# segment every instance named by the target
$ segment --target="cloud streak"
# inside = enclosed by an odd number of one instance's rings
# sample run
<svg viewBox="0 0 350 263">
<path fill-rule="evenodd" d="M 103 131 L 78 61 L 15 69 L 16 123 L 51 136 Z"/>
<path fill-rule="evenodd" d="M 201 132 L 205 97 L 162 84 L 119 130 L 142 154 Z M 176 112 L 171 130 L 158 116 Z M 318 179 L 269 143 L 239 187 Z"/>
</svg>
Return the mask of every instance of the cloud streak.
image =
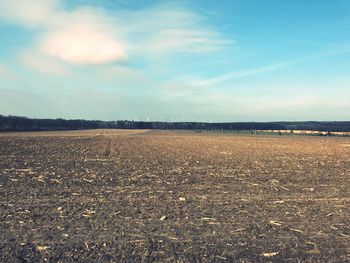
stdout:
<svg viewBox="0 0 350 263">
<path fill-rule="evenodd" d="M 350 52 L 350 46 L 344 46 L 328 52 L 321 53 L 317 55 L 310 56 L 289 61 L 258 68 L 249 70 L 237 71 L 227 73 L 216 77 L 210 78 L 192 78 L 186 77 L 190 80 L 185 83 L 189 86 L 204 87 L 211 86 L 237 79 L 242 78 L 254 76 L 280 69 L 285 67 L 315 60 L 344 54 Z"/>
<path fill-rule="evenodd" d="M 210 31 L 190 30 L 180 29 L 182 30 L 174 29 L 165 29 L 160 31 L 158 35 L 153 40 L 154 44 L 152 48 L 154 52 L 179 51 L 189 53 L 187 52 L 193 53 L 191 52 L 199 53 L 217 51 L 234 42 L 225 40 L 216 35 L 216 33 Z"/>
<path fill-rule="evenodd" d="M 290 63 L 284 62 L 286 63 L 281 63 L 255 69 L 243 71 L 238 71 L 232 72 L 219 76 L 213 78 L 201 79 L 192 80 L 188 81 L 187 85 L 192 86 L 201 86 L 199 87 L 210 86 L 215 85 L 224 82 L 240 78 L 248 77 L 261 74 L 275 70 L 279 69 L 286 66 L 290 65 Z"/>
</svg>

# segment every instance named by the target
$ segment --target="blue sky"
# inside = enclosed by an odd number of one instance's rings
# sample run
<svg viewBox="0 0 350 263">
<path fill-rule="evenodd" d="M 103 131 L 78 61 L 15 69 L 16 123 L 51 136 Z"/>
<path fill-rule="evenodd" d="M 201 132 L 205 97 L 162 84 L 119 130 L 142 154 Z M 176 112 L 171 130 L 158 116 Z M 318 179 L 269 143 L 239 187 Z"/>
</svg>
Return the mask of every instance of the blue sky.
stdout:
<svg viewBox="0 0 350 263">
<path fill-rule="evenodd" d="M 77 118 L 111 120 L 121 119 L 183 121 L 266 121 L 289 120 L 350 120 L 350 0 L 297 0 L 165 1 L 140 0 L 136 1 L 118 0 L 0 0 L 0 114 L 47 118 Z"/>
</svg>

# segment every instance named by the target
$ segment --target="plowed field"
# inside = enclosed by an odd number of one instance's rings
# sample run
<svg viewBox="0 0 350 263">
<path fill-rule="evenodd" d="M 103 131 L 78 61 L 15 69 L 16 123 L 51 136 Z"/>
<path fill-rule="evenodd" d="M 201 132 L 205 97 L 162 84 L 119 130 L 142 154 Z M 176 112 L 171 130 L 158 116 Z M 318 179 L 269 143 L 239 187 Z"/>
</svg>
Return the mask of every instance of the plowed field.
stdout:
<svg viewBox="0 0 350 263">
<path fill-rule="evenodd" d="M 0 261 L 5 262 L 169 262 L 245 262 L 268 261 L 348 262 L 350 258 L 350 138 L 282 136 L 250 136 L 158 131 L 95 130 L 91 131 L 20 133 L 0 133 Z"/>
</svg>

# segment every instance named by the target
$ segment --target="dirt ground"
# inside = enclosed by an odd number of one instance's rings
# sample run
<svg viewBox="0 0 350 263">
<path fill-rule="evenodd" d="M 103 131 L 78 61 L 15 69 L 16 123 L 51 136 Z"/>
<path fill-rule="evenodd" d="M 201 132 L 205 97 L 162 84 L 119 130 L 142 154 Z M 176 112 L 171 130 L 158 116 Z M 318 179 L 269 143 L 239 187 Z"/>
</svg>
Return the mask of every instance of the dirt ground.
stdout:
<svg viewBox="0 0 350 263">
<path fill-rule="evenodd" d="M 183 132 L 151 131 L 95 130 L 91 131 L 18 133 L 0 133 L 0 262 L 9 262 L 245 262 L 350 262 L 350 138 L 321 137 L 230 135 Z"/>
</svg>

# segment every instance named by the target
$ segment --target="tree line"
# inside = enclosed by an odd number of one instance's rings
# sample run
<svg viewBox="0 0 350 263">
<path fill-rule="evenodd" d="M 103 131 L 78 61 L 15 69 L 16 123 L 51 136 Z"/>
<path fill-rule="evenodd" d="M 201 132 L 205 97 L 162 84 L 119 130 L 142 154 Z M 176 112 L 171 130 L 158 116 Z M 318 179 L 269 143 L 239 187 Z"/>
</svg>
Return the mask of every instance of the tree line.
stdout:
<svg viewBox="0 0 350 263">
<path fill-rule="evenodd" d="M 336 122 L 318 122 L 314 121 L 304 122 L 217 122 L 213 123 L 203 122 L 179 122 L 143 121 L 122 120 L 114 121 L 87 120 L 79 119 L 74 120 L 58 119 L 38 119 L 15 116 L 8 116 L 0 115 L 0 131 L 42 131 L 65 130 L 98 129 L 102 128 L 107 129 L 113 128 L 120 129 L 154 129 L 177 130 L 219 131 L 235 131 L 274 130 L 310 130 L 336 132 L 350 132 L 350 121 Z"/>
</svg>

